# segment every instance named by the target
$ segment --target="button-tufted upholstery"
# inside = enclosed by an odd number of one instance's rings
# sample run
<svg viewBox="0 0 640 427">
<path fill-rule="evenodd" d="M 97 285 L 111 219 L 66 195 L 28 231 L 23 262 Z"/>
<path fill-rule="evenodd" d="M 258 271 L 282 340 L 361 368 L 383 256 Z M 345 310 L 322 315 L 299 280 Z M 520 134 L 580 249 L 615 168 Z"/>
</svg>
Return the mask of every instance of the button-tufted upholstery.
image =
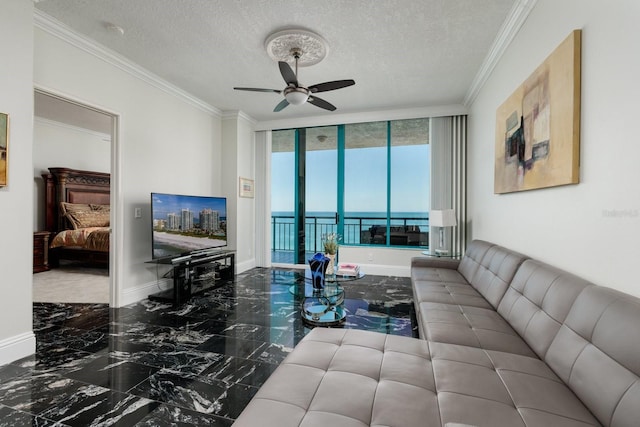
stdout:
<svg viewBox="0 0 640 427">
<path fill-rule="evenodd" d="M 449 426 L 580 426 L 599 425 L 623 427 L 640 425 L 640 299 L 603 287 L 597 286 L 571 274 L 487 242 L 475 241 L 461 261 L 419 258 L 412 260 L 412 278 L 416 308 L 422 340 L 363 331 L 316 328 L 304 338 L 260 390 L 237 420 L 234 426 L 358 426 Z"/>
<path fill-rule="evenodd" d="M 234 425 L 238 427 L 339 426 L 348 427 L 441 425 L 428 345 L 426 341 L 365 331 L 316 328 L 302 340 L 261 388 Z M 393 402 L 391 407 L 386 402 Z"/>
<path fill-rule="evenodd" d="M 619 426 L 640 426 L 640 300 L 614 290 L 597 286 L 592 286 L 582 291 L 572 306 L 566 320 L 551 344 L 544 360 L 589 408 L 604 425 Z"/>
</svg>

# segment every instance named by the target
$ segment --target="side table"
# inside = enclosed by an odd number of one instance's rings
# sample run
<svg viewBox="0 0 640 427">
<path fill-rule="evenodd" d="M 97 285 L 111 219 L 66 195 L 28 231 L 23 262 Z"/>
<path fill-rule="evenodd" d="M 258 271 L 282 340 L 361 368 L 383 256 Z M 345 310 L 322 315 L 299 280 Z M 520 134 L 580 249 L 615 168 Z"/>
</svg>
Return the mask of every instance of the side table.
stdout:
<svg viewBox="0 0 640 427">
<path fill-rule="evenodd" d="M 33 273 L 37 273 L 49 270 L 49 261 L 48 252 L 49 246 L 50 232 L 46 231 L 37 231 L 33 233 Z"/>
</svg>

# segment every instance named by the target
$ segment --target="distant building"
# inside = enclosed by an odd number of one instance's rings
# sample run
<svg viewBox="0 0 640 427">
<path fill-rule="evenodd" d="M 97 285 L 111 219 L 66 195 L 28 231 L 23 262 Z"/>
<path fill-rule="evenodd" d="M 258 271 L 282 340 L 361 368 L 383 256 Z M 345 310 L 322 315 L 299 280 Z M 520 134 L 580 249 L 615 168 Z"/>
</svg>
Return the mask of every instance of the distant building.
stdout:
<svg viewBox="0 0 640 427">
<path fill-rule="evenodd" d="M 169 230 L 179 230 L 181 225 L 180 218 L 181 217 L 174 213 L 171 213 L 167 214 L 166 228 Z"/>
<path fill-rule="evenodd" d="M 167 229 L 167 221 L 162 219 L 154 219 L 153 222 L 153 229 L 156 230 L 163 230 Z"/>
<path fill-rule="evenodd" d="M 182 209 L 181 212 L 181 223 L 182 231 L 188 231 L 193 229 L 194 227 L 194 217 L 193 212 L 192 212 L 188 209 Z"/>
<path fill-rule="evenodd" d="M 219 228 L 219 212 L 208 208 L 203 210 L 199 212 L 199 218 L 200 228 L 205 231 L 217 231 Z"/>
</svg>

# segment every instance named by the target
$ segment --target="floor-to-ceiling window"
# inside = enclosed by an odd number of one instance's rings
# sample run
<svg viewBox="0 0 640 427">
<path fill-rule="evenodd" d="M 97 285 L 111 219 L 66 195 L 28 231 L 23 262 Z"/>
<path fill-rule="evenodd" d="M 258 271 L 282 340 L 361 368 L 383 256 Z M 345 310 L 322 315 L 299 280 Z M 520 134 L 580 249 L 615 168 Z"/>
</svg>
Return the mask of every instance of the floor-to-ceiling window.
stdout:
<svg viewBox="0 0 640 427">
<path fill-rule="evenodd" d="M 304 263 L 306 255 L 321 250 L 321 236 L 329 232 L 339 232 L 343 245 L 370 245 L 402 247 L 426 247 L 428 243 L 428 218 L 430 194 L 429 171 L 430 160 L 429 133 L 429 119 L 411 119 L 276 131 L 272 134 L 272 262 Z M 304 220 L 304 229 L 299 225 Z"/>
<path fill-rule="evenodd" d="M 305 134 L 306 138 L 305 151 L 305 221 L 305 259 L 322 249 L 322 237 L 329 233 L 337 232 L 338 196 L 339 192 L 338 177 L 338 152 L 337 145 L 338 139 L 336 126 L 307 128 Z"/>
<path fill-rule="evenodd" d="M 271 236 L 272 262 L 281 263 L 292 263 L 295 246 L 295 219 L 294 215 L 295 207 L 295 152 L 296 130 L 284 130 L 272 133 L 272 161 L 271 166 L 272 170 L 271 181 Z"/>
<path fill-rule="evenodd" d="M 371 122 L 345 125 L 344 134 L 345 143 L 344 162 L 344 204 L 345 208 L 344 227 L 344 244 L 386 244 L 385 232 L 387 225 L 388 195 L 388 122 Z"/>
<path fill-rule="evenodd" d="M 429 119 L 412 119 L 410 120 L 399 120 L 390 122 L 390 170 L 389 177 L 390 195 L 389 199 L 390 225 L 391 229 L 389 243 L 395 246 L 428 246 L 429 242 L 428 233 L 428 215 L 430 208 L 430 147 L 428 135 Z M 400 234 L 397 229 L 403 230 Z"/>
</svg>

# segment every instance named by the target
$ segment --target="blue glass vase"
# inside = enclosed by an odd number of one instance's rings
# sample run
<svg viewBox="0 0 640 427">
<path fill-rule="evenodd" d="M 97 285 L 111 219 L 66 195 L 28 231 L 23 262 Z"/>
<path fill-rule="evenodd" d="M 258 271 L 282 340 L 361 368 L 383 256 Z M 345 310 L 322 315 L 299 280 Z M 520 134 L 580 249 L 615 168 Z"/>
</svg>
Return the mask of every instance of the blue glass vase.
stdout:
<svg viewBox="0 0 640 427">
<path fill-rule="evenodd" d="M 319 290 L 324 288 L 325 276 L 326 270 L 330 261 L 330 259 L 321 253 L 316 253 L 313 257 L 308 260 L 310 266 L 313 288 Z"/>
</svg>

